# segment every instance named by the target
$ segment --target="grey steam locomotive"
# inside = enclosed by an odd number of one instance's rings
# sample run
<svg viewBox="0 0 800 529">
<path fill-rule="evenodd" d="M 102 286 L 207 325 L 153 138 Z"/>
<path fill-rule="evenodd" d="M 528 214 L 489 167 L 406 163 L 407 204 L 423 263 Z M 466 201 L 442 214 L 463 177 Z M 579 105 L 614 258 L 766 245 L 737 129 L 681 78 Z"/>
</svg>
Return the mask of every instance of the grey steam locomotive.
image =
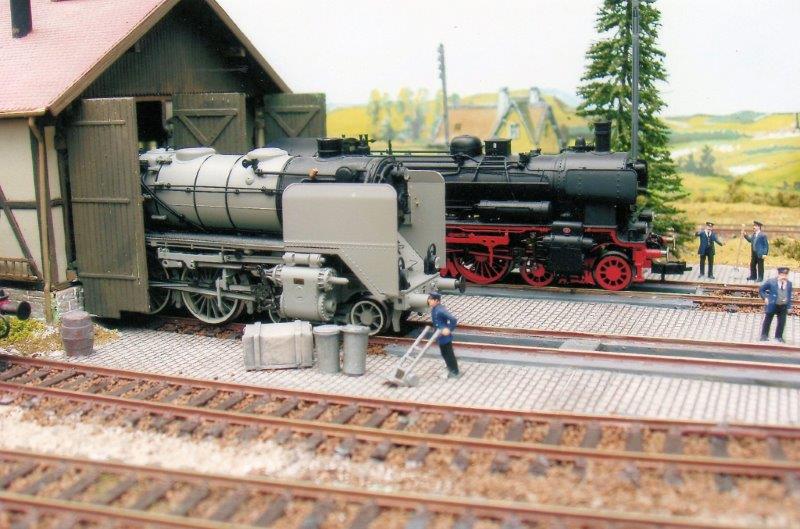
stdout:
<svg viewBox="0 0 800 529">
<path fill-rule="evenodd" d="M 157 313 L 169 306 L 183 306 L 198 319 L 215 325 L 230 321 L 243 313 L 267 313 L 272 320 L 299 318 L 317 322 L 342 321 L 369 326 L 373 334 L 392 328 L 397 330 L 408 311 L 424 309 L 429 290 L 463 288 L 463 282 L 440 277 L 438 271 L 444 261 L 444 187 L 441 175 L 431 170 L 409 170 L 386 156 L 351 159 L 292 156 L 278 148 L 261 148 L 242 155 L 222 155 L 207 147 L 176 150 L 155 149 L 140 155 L 146 215 L 151 313 Z"/>
</svg>

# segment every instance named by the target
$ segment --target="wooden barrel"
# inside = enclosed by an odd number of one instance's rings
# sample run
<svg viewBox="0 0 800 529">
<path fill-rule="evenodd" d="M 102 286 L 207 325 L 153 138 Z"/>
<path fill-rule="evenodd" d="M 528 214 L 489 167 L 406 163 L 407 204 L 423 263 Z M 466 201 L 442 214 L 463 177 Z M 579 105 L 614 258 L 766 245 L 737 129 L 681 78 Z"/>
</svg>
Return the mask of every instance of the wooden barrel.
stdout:
<svg viewBox="0 0 800 529">
<path fill-rule="evenodd" d="M 77 310 L 66 313 L 61 318 L 61 333 L 62 341 L 65 353 L 69 356 L 87 355 L 91 353 L 93 349 L 93 324 L 90 315 L 84 311 Z"/>
</svg>

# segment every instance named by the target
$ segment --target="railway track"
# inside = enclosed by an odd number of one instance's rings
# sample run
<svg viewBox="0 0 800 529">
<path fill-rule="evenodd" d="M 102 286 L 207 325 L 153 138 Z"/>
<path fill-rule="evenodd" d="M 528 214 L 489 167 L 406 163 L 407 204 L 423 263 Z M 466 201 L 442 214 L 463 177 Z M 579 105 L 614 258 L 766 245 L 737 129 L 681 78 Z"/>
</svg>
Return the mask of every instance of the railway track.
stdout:
<svg viewBox="0 0 800 529">
<path fill-rule="evenodd" d="M 292 444 L 313 452 L 323 446 L 345 458 L 364 453 L 373 460 L 398 462 L 407 468 L 420 468 L 433 452 L 448 456 L 452 467 L 466 471 L 475 456 L 491 457 L 491 472 L 507 472 L 513 460 L 525 462 L 530 473 L 546 474 L 551 466 L 567 464 L 584 473 L 589 461 L 624 463 L 634 468 L 714 473 L 732 476 L 766 477 L 779 480 L 791 491 L 797 490 L 800 473 L 800 428 L 737 424 L 720 425 L 704 422 L 507 410 L 418 403 L 287 390 L 199 380 L 50 361 L 6 356 L 10 368 L 0 374 L 0 391 L 24 398 L 34 397 L 73 407 L 58 413 L 99 414 L 104 418 L 116 417 L 121 424 L 202 437 L 232 437 L 244 440 L 268 438 L 279 444 Z"/>
<path fill-rule="evenodd" d="M 395 527 L 420 528 L 437 527 L 517 529 L 542 526 L 563 527 L 562 523 L 599 524 L 618 524 L 622 527 L 705 528 L 741 528 L 747 525 L 698 519 L 694 517 L 642 514 L 570 507 L 553 507 L 528 503 L 465 497 L 434 496 L 416 493 L 393 493 L 256 477 L 238 477 L 80 459 L 0 449 L 0 502 L 5 510 L 19 517 L 14 527 L 32 527 L 50 517 L 58 528 L 87 527 L 87 523 L 121 524 L 125 527 L 153 527 L 220 529 L 279 526 L 318 529 L 325 527 L 348 527 L 352 529 Z"/>
<path fill-rule="evenodd" d="M 459 330 L 480 333 L 501 333 L 512 335 L 562 339 L 605 340 L 615 342 L 626 342 L 647 345 L 684 347 L 689 348 L 693 347 L 700 352 L 709 348 L 718 348 L 718 352 L 732 352 L 791 353 L 800 352 L 800 346 L 765 342 L 747 342 L 700 340 L 654 336 L 613 334 L 526 328 L 502 327 L 504 328 L 459 323 Z M 519 352 L 544 352 L 563 355 L 602 353 L 609 358 L 624 358 L 640 360 L 657 359 L 657 355 L 628 353 L 611 351 L 592 351 L 555 348 L 519 346 Z M 726 365 L 730 367 L 759 368 L 772 369 L 771 363 L 752 363 L 726 364 L 724 359 L 719 359 L 719 365 Z M 481 343 L 471 342 L 471 345 L 489 348 L 500 348 L 509 346 L 500 346 L 491 342 L 491 337 L 489 334 L 486 341 Z M 679 362 L 688 357 L 664 357 L 665 362 L 671 358 Z M 416 325 L 428 324 L 423 320 L 412 322 Z M 714 363 L 714 358 L 709 358 L 710 365 Z M 780 363 L 781 368 L 786 364 Z"/>
<path fill-rule="evenodd" d="M 715 308 L 728 311 L 735 310 L 739 308 L 763 308 L 763 302 L 758 295 L 758 285 L 741 285 L 733 286 L 712 284 L 697 282 L 687 282 L 679 284 L 694 287 L 705 292 L 700 293 L 635 290 L 611 291 L 595 288 L 549 286 L 535 289 L 527 285 L 513 284 L 470 285 L 472 294 L 476 293 L 480 295 L 482 290 L 491 290 L 518 292 L 533 295 L 540 292 L 548 295 L 579 296 L 615 300 L 635 299 L 640 300 L 665 300 L 690 301 L 703 308 Z M 800 294 L 793 296 L 796 305 L 800 305 Z"/>
<path fill-rule="evenodd" d="M 667 354 L 627 351 L 625 345 L 619 345 L 617 350 L 608 350 L 576 349 L 535 345 L 518 345 L 496 339 L 501 335 L 484 334 L 498 330 L 491 328 L 464 326 L 459 326 L 464 331 L 480 331 L 475 336 L 462 332 L 456 335 L 454 342 L 458 347 L 463 348 L 538 356 L 564 357 L 569 358 L 644 363 L 663 365 L 689 366 L 713 369 L 729 369 L 800 376 L 800 364 L 790 357 L 767 356 L 762 353 L 771 352 L 764 344 L 740 344 L 744 346 L 756 345 L 743 351 L 700 351 L 687 349 L 685 353 L 671 352 Z M 566 339 L 573 338 L 591 340 L 603 338 L 593 334 L 551 331 L 546 334 L 523 329 L 510 331 L 516 333 L 529 331 L 532 335 Z M 373 337 L 370 344 L 386 346 L 395 345 L 406 348 L 412 344 L 414 339 L 410 337 Z M 680 346 L 692 345 L 697 342 L 682 340 Z M 800 347 L 785 347 L 790 352 L 800 352 Z M 674 341 L 668 342 L 656 342 L 662 345 L 669 343 L 676 346 Z M 624 341 L 628 339 L 635 341 L 635 337 L 622 337 Z M 619 336 L 608 336 L 607 338 L 617 340 Z M 710 343 L 704 342 L 702 347 L 708 347 Z M 731 347 L 731 343 L 717 345 Z M 746 359 L 742 359 L 742 352 L 746 352 Z M 504 329 L 504 333 L 510 332 Z"/>
</svg>

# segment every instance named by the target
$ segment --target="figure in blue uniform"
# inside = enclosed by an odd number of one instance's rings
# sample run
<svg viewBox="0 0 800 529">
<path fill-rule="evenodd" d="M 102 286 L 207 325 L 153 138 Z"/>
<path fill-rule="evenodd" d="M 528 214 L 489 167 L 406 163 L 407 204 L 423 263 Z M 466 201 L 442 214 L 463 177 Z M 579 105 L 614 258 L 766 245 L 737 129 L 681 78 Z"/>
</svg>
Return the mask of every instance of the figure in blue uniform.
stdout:
<svg viewBox="0 0 800 529">
<path fill-rule="evenodd" d="M 708 261 L 708 279 L 714 279 L 713 270 L 715 251 L 715 243 L 721 246 L 725 244 L 720 241 L 717 235 L 713 230 L 714 222 L 706 222 L 706 228 L 695 233 L 699 240 L 698 254 L 700 257 L 700 277 L 704 276 L 706 259 Z"/>
<path fill-rule="evenodd" d="M 764 225 L 758 221 L 754 221 L 753 226 L 753 235 L 748 235 L 742 230 L 742 234 L 747 241 L 751 243 L 751 251 L 750 276 L 746 279 L 749 281 L 757 281 L 762 282 L 764 279 L 764 257 L 768 254 L 769 248 L 768 239 L 766 235 L 762 230 Z"/>
<path fill-rule="evenodd" d="M 438 340 L 440 352 L 447 366 L 448 371 L 447 378 L 458 378 L 460 373 L 456 357 L 454 353 L 452 344 L 453 334 L 457 324 L 457 319 L 441 303 L 441 295 L 437 292 L 430 292 L 428 299 L 428 304 L 431 309 L 431 319 L 434 326 L 441 331 Z"/>
<path fill-rule="evenodd" d="M 767 341 L 773 318 L 777 316 L 777 325 L 775 333 L 775 339 L 779 342 L 784 343 L 783 334 L 787 314 L 792 305 L 792 283 L 788 278 L 789 268 L 785 267 L 779 267 L 777 277 L 768 280 L 762 284 L 759 290 L 759 294 L 765 300 L 765 318 L 762 325 L 760 341 Z"/>
</svg>

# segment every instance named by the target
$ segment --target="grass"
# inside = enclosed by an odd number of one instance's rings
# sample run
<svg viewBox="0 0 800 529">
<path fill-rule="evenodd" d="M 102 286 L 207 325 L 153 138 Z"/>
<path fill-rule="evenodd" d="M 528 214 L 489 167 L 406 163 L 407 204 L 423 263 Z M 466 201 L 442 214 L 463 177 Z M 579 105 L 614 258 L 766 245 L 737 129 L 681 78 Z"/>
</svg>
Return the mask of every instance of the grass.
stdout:
<svg viewBox="0 0 800 529">
<path fill-rule="evenodd" d="M 691 151 L 698 160 L 702 148 L 707 145 L 713 149 L 717 177 L 686 177 L 687 188 L 695 197 L 724 196 L 724 182 L 738 176 L 743 178 L 747 188 L 764 192 L 772 192 L 783 189 L 800 189 L 800 133 L 795 126 L 795 115 L 789 113 L 764 115 L 750 112 L 741 112 L 727 116 L 712 116 L 702 115 L 680 118 L 671 118 L 666 120 L 673 132 L 671 148 L 675 159 L 686 157 Z"/>
<path fill-rule="evenodd" d="M 20 320 L 14 317 L 10 317 L 11 329 L 9 334 L 6 338 L 0 339 L 0 350 L 5 350 L 26 356 L 38 353 L 57 351 L 62 349 L 61 335 L 57 327 L 47 325 L 43 322 L 36 319 Z M 119 335 L 116 331 L 107 329 L 95 324 L 94 329 L 94 342 L 95 346 L 106 344 L 119 339 Z"/>
<path fill-rule="evenodd" d="M 795 208 L 785 208 L 760 204 L 741 204 L 721 202 L 707 202 L 687 201 L 678 205 L 685 211 L 690 220 L 694 222 L 699 226 L 710 220 L 718 224 L 744 224 L 747 229 L 751 229 L 753 220 L 759 220 L 765 224 L 765 232 L 769 231 L 769 225 L 800 225 L 800 212 Z"/>
</svg>

